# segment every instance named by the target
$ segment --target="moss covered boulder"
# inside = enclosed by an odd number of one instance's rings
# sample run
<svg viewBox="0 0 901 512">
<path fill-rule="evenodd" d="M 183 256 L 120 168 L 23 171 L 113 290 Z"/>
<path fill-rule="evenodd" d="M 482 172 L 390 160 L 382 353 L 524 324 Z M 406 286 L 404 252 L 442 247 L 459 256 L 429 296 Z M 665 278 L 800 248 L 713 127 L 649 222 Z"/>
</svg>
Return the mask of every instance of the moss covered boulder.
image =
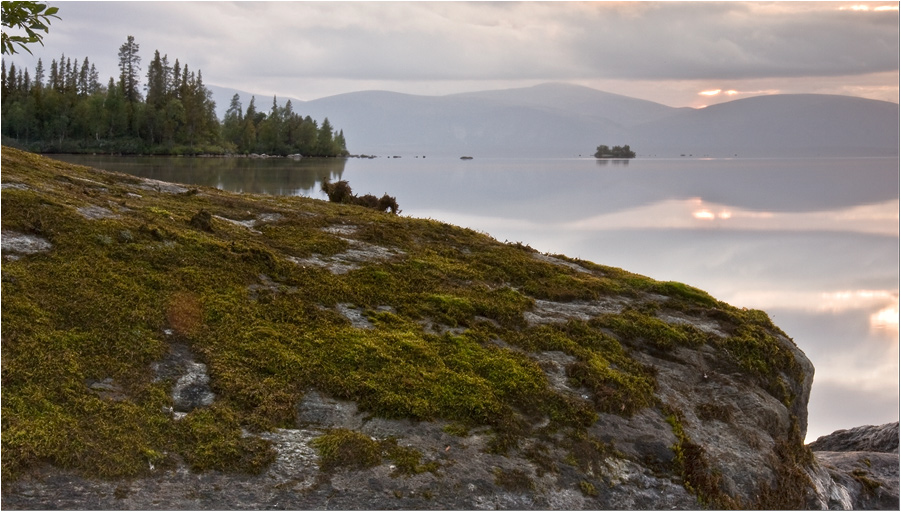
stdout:
<svg viewBox="0 0 901 512">
<path fill-rule="evenodd" d="M 685 284 L 659 281 L 595 263 L 539 253 L 525 245 L 501 243 L 484 234 L 430 220 L 407 218 L 366 208 L 303 198 L 241 194 L 163 183 L 71 165 L 3 147 L 2 236 L 3 502 L 11 508 L 316 508 L 379 509 L 566 508 L 802 508 L 815 501 L 809 473 L 816 463 L 803 442 L 813 366 L 764 312 L 735 308 Z"/>
</svg>

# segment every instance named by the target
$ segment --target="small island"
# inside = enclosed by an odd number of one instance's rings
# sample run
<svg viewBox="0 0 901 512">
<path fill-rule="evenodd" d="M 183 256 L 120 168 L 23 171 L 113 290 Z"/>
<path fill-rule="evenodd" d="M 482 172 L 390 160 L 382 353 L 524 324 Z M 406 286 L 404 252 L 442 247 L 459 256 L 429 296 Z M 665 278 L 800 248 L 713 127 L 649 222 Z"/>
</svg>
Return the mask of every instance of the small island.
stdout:
<svg viewBox="0 0 901 512">
<path fill-rule="evenodd" d="M 609 158 L 630 159 L 636 156 L 635 152 L 631 150 L 629 145 L 610 147 L 606 145 L 599 145 L 594 155 L 597 158 Z"/>
</svg>

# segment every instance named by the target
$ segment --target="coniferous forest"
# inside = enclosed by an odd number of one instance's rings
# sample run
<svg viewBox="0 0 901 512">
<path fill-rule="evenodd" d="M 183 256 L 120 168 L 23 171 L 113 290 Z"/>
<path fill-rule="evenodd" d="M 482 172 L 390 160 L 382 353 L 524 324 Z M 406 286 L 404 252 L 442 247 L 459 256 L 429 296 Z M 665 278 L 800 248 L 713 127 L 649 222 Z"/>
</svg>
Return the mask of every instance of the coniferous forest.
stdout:
<svg viewBox="0 0 901 512">
<path fill-rule="evenodd" d="M 343 132 L 334 130 L 327 118 L 320 122 L 294 112 L 291 101 L 279 108 L 275 97 L 269 110 L 258 110 L 252 97 L 245 110 L 238 94 L 234 96 L 223 120 L 217 118 L 212 93 L 204 86 L 201 70 L 194 71 L 177 59 L 172 63 L 157 50 L 142 74 L 139 44 L 130 35 L 119 49 L 119 77 L 102 84 L 95 66 L 87 57 L 80 61 L 63 55 L 47 66 L 39 59 L 33 72 L 2 63 L 2 143 L 36 152 L 64 153 L 167 154 L 239 154 L 262 153 L 271 155 L 344 156 L 348 154 Z"/>
</svg>

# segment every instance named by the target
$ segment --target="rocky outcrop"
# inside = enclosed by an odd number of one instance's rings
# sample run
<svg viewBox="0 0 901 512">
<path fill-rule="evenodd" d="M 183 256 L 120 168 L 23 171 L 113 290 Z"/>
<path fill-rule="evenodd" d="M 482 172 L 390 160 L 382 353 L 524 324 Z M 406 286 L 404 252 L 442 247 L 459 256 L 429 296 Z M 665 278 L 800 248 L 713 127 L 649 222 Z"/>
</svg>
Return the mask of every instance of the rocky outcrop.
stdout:
<svg viewBox="0 0 901 512">
<path fill-rule="evenodd" d="M 295 427 L 256 435 L 272 443 L 277 457 L 260 475 L 230 474 L 213 471 L 194 473 L 183 466 L 155 469 L 150 476 L 122 481 L 90 480 L 74 473 L 45 468 L 6 487 L 3 500 L 9 508 L 162 509 L 252 509 L 267 508 L 322 509 L 687 509 L 773 505 L 781 495 L 797 505 L 808 499 L 807 480 L 788 470 L 793 457 L 782 452 L 797 433 L 797 415 L 764 389 L 748 383 L 742 373 L 722 361 L 716 350 L 706 345 L 699 348 L 681 348 L 665 353 L 634 352 L 642 364 L 655 368 L 658 404 L 627 415 L 603 412 L 583 437 L 571 437 L 562 432 L 542 431 L 542 424 L 531 425 L 533 433 L 504 454 L 491 447 L 496 437 L 487 427 L 469 429 L 446 421 L 415 421 L 373 417 L 351 401 L 337 399 L 310 388 L 296 408 Z M 416 459 L 413 464 L 383 456 L 376 463 L 362 467 L 350 465 L 326 469 L 314 441 L 331 432 L 355 432 L 376 443 L 394 443 Z M 208 390 L 186 407 L 183 382 L 206 383 L 189 353 L 177 346 L 156 368 L 160 376 L 179 376 L 171 393 L 179 410 L 210 406 Z M 565 376 L 576 360 L 560 351 L 531 353 L 558 390 L 578 400 L 588 398 L 590 393 Z M 548 321 L 551 310 L 557 312 L 556 322 L 582 315 L 587 307 L 544 304 L 538 317 Z M 805 402 L 810 378 L 798 383 L 800 401 Z M 809 362 L 798 353 L 807 375 L 813 375 Z M 348 315 L 347 305 L 339 305 L 342 314 Z"/>
<path fill-rule="evenodd" d="M 813 450 L 819 468 L 811 476 L 817 490 L 818 504 L 823 508 L 836 509 L 895 510 L 899 509 L 899 422 L 877 426 L 862 426 L 847 430 L 841 430 L 819 438 L 808 446 Z"/>
<path fill-rule="evenodd" d="M 4 299 L 3 504 L 8 509 L 659 509 L 740 508 L 778 509 L 882 507 L 897 499 L 897 438 L 892 452 L 813 452 L 803 445 L 814 367 L 764 312 L 735 308 L 681 283 L 666 283 L 588 262 L 547 255 L 452 226 L 301 198 L 232 195 L 86 170 L 4 149 Z M 851 448 L 873 450 L 892 433 L 862 433 Z"/>
</svg>

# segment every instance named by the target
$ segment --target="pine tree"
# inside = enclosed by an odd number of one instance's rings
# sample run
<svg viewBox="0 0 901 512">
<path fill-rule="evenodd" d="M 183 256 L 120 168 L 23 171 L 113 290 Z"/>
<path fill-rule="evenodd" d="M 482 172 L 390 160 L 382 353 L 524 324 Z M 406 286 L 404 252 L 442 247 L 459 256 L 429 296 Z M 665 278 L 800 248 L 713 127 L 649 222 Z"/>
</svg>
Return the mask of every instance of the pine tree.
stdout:
<svg viewBox="0 0 901 512">
<path fill-rule="evenodd" d="M 89 94 L 93 94 L 101 89 L 101 85 L 99 81 L 99 75 L 94 64 L 91 64 L 91 68 L 88 79 L 88 90 Z"/>
<path fill-rule="evenodd" d="M 122 89 L 116 85 L 112 77 L 111 77 L 108 84 L 105 105 L 108 117 L 105 129 L 107 137 L 112 138 L 127 135 L 129 122 L 128 117 L 127 103 L 122 93 Z"/>
<path fill-rule="evenodd" d="M 35 75 L 34 79 L 35 83 L 35 87 L 42 88 L 44 84 L 45 77 L 45 73 L 41 58 L 39 58 L 35 70 Z"/>
<path fill-rule="evenodd" d="M 80 70 L 78 77 L 77 91 L 80 96 L 85 96 L 89 94 L 88 77 L 89 79 L 89 61 L 87 57 L 85 57 Z"/>
<path fill-rule="evenodd" d="M 153 60 L 150 63 L 147 70 L 146 103 L 153 108 L 160 108 L 165 104 L 167 88 L 166 78 L 160 53 L 156 49 Z"/>
<path fill-rule="evenodd" d="M 215 112 L 215 103 L 212 98 L 212 93 L 203 85 L 202 70 L 198 69 L 196 81 L 194 84 L 194 93 L 197 99 L 199 122 L 198 128 L 203 142 L 214 142 L 219 135 L 218 119 Z"/>
<path fill-rule="evenodd" d="M 338 155 L 347 155 L 347 151 L 345 138 L 343 133 L 343 129 L 338 132 L 338 133 L 335 137 L 334 143 L 338 151 Z"/>
<path fill-rule="evenodd" d="M 176 59 L 173 70 L 172 79 L 169 89 L 176 97 L 180 97 L 181 83 L 181 69 L 178 58 Z"/>
<path fill-rule="evenodd" d="M 140 101 L 141 97 L 139 90 L 139 83 L 138 74 L 140 70 L 140 65 L 141 59 L 138 54 L 139 50 L 139 44 L 135 42 L 134 37 L 129 35 L 126 42 L 119 48 L 120 88 L 122 89 L 124 97 L 128 102 L 133 103 Z"/>
<path fill-rule="evenodd" d="M 282 147 L 281 141 L 282 123 L 280 108 L 278 106 L 277 99 L 274 95 L 272 105 L 269 115 L 257 126 L 258 138 L 258 144 L 264 152 L 271 154 L 287 154 Z"/>
<path fill-rule="evenodd" d="M 7 76 L 7 88 L 11 94 L 17 92 L 16 79 L 16 70 L 15 63 L 11 63 L 9 72 Z"/>
<path fill-rule="evenodd" d="M 69 57 L 66 61 L 65 75 L 64 82 L 64 90 L 68 93 L 74 91 L 76 86 L 77 81 L 75 68 L 73 68 L 72 62 Z M 77 60 L 76 62 L 76 68 L 77 66 Z"/>
<path fill-rule="evenodd" d="M 167 55 L 163 55 L 161 60 L 163 80 L 164 87 L 167 98 L 171 95 L 172 68 L 169 64 Z"/>
<path fill-rule="evenodd" d="M 235 93 L 232 98 L 230 105 L 224 116 L 222 128 L 222 135 L 226 142 L 230 142 L 238 148 L 241 144 L 241 140 L 243 129 L 243 112 L 239 94 Z"/>
<path fill-rule="evenodd" d="M 58 66 L 56 60 L 52 60 L 50 70 L 49 81 L 48 86 L 50 89 L 57 90 L 59 89 L 59 79 Z"/>
<path fill-rule="evenodd" d="M 317 152 L 318 156 L 335 156 L 335 151 L 333 145 L 332 127 L 327 117 L 323 121 L 321 126 L 320 126 L 317 138 Z"/>
<path fill-rule="evenodd" d="M 245 115 L 244 118 L 244 123 L 241 136 L 241 142 L 239 146 L 244 152 L 251 152 L 256 150 L 257 132 L 256 134 L 255 118 L 258 116 L 255 108 L 255 97 L 252 96 Z"/>
</svg>

